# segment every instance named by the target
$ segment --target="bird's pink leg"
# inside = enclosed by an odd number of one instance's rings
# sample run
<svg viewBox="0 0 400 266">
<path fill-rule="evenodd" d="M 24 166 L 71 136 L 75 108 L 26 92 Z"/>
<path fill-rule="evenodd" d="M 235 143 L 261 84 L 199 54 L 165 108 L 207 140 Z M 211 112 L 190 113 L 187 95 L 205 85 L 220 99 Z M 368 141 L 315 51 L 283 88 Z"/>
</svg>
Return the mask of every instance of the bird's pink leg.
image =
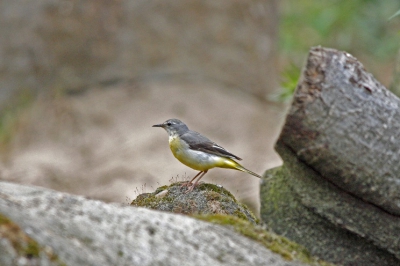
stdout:
<svg viewBox="0 0 400 266">
<path fill-rule="evenodd" d="M 186 192 L 186 193 L 191 192 L 198 183 L 201 178 L 208 172 L 208 170 L 204 170 L 206 171 L 201 172 L 194 178 L 188 183 L 190 183 L 201 173 L 202 173 L 199 177 L 195 182 L 195 183 L 190 186 Z"/>
<path fill-rule="evenodd" d="M 203 174 L 203 171 L 200 171 L 196 176 L 189 181 L 184 183 L 183 183 L 181 187 L 188 186 L 192 183 L 192 181 L 196 179 L 202 172 Z"/>
</svg>

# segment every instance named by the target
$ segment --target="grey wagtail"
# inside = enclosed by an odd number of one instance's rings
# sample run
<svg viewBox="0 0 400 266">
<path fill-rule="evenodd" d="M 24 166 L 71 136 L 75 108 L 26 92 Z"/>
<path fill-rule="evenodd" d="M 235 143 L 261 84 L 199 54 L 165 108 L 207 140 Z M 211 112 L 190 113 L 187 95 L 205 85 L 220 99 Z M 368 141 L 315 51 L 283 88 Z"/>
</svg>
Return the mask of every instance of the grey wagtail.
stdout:
<svg viewBox="0 0 400 266">
<path fill-rule="evenodd" d="M 245 168 L 233 159 L 240 160 L 242 159 L 224 149 L 224 148 L 213 142 L 206 137 L 197 132 L 189 130 L 186 124 L 177 119 L 170 119 L 161 124 L 152 125 L 155 127 L 161 127 L 165 129 L 169 135 L 169 142 L 170 148 L 174 156 L 182 163 L 189 167 L 200 171 L 194 178 L 186 184 L 190 185 L 188 192 L 192 191 L 199 181 L 208 171 L 208 170 L 216 167 L 233 169 L 248 173 L 257 177 L 261 178 L 261 176 Z M 198 176 L 198 178 L 192 185 L 192 183 Z"/>
</svg>

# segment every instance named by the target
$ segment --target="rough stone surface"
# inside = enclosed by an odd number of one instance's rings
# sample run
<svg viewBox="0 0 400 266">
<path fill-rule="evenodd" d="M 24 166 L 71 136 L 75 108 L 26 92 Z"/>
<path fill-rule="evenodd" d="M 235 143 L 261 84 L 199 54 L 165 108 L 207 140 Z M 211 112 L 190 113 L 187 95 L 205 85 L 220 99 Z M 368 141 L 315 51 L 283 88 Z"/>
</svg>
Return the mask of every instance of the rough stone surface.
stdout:
<svg viewBox="0 0 400 266">
<path fill-rule="evenodd" d="M 69 265 L 245 265 L 263 265 L 280 266 L 301 265 L 298 263 L 285 261 L 279 256 L 274 254 L 257 243 L 225 228 L 193 219 L 185 216 L 160 212 L 144 209 L 103 203 L 36 187 L 32 187 L 0 182 L 0 212 L 19 225 L 27 233 L 40 244 L 50 246 L 62 261 Z"/>
<path fill-rule="evenodd" d="M 9 240 L 5 238 L 0 238 L 0 265 L 10 265 L 15 264 L 16 261 L 18 256 Z"/>
<path fill-rule="evenodd" d="M 344 190 L 393 214 L 400 216 L 400 151 L 398 140 L 400 136 L 400 99 L 393 94 L 377 81 L 371 74 L 367 72 L 359 61 L 348 53 L 321 47 L 316 47 L 311 49 L 302 77 L 295 92 L 294 99 L 279 139 L 297 154 L 298 157 L 326 178 Z"/>
<path fill-rule="evenodd" d="M 16 224 L 0 213 L 0 266 L 6 266 L 10 265 L 25 266 L 65 266 L 52 251 L 49 247 L 41 246 L 31 238 Z"/>
<path fill-rule="evenodd" d="M 235 216 L 249 221 L 255 224 L 257 220 L 256 218 L 246 206 L 238 202 L 230 192 L 222 187 L 211 184 L 200 184 L 194 188 L 195 189 L 187 194 L 187 186 L 182 186 L 183 182 L 179 182 L 168 186 L 164 186 L 151 193 L 144 193 L 139 195 L 131 204 L 133 206 L 144 207 L 162 211 L 185 214 L 223 214 Z"/>
<path fill-rule="evenodd" d="M 264 179 L 261 188 L 261 219 L 277 233 L 305 246 L 315 256 L 340 265 L 400 265 L 400 245 L 398 234 L 400 227 L 400 219 L 393 215 L 389 214 L 378 207 L 359 199 L 342 190 L 328 181 L 308 166 L 299 160 L 294 153 L 279 141 L 276 147 L 284 162 L 283 166 L 268 171 L 266 175 L 269 179 Z"/>
<path fill-rule="evenodd" d="M 386 89 L 367 72 L 359 61 L 347 53 L 327 48 L 315 47 L 311 50 L 283 128 L 275 148 L 284 161 L 284 166 L 268 171 L 269 180 L 264 180 L 261 190 L 261 212 L 262 220 L 278 233 L 305 246 L 312 254 L 328 261 L 343 265 L 400 265 L 400 244 L 398 233 L 400 229 L 399 180 L 399 147 L 395 142 L 400 131 L 400 100 Z"/>
</svg>

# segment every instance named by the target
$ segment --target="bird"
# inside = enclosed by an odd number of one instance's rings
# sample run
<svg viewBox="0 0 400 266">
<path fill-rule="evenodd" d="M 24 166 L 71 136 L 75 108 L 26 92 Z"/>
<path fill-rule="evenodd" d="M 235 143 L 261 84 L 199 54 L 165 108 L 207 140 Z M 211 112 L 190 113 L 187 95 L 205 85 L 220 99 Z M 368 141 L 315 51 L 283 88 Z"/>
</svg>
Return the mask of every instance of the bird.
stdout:
<svg viewBox="0 0 400 266">
<path fill-rule="evenodd" d="M 185 165 L 200 172 L 196 175 L 188 182 L 186 184 L 188 188 L 187 192 L 192 191 L 202 177 L 211 169 L 216 167 L 221 168 L 235 169 L 252 175 L 261 178 L 261 176 L 245 168 L 235 160 L 242 160 L 241 158 L 229 152 L 224 148 L 197 132 L 190 130 L 187 125 L 178 119 L 169 119 L 164 122 L 165 123 L 152 125 L 155 127 L 160 127 L 166 130 L 169 136 L 169 146 L 175 158 Z M 192 183 L 195 179 L 196 181 Z"/>
</svg>

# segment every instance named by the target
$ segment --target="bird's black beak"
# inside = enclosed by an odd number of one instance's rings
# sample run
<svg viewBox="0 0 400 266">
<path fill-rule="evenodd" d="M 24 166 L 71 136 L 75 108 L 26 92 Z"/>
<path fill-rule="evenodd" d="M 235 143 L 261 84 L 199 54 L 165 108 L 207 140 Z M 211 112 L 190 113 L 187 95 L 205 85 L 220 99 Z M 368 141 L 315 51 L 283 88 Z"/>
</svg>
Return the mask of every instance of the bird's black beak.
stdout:
<svg viewBox="0 0 400 266">
<path fill-rule="evenodd" d="M 164 125 L 162 124 L 157 124 L 155 125 L 151 126 L 153 127 L 164 127 Z"/>
</svg>

